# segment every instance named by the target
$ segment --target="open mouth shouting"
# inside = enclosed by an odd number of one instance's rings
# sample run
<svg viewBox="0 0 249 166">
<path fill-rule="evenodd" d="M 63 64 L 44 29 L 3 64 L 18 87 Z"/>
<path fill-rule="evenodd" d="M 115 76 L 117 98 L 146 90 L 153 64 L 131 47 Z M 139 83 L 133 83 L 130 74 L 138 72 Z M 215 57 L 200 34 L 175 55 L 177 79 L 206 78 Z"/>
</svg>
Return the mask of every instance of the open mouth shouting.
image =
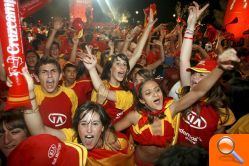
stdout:
<svg viewBox="0 0 249 166">
<path fill-rule="evenodd" d="M 161 102 L 159 98 L 157 99 L 156 99 L 152 102 L 156 105 L 159 105 Z"/>
<path fill-rule="evenodd" d="M 118 76 L 121 80 L 122 79 L 125 77 L 126 72 L 124 71 L 120 72 L 118 72 Z"/>
<path fill-rule="evenodd" d="M 46 82 L 46 90 L 49 92 L 53 91 L 55 87 L 54 84 L 55 86 L 54 81 L 53 79 L 48 79 Z"/>
</svg>

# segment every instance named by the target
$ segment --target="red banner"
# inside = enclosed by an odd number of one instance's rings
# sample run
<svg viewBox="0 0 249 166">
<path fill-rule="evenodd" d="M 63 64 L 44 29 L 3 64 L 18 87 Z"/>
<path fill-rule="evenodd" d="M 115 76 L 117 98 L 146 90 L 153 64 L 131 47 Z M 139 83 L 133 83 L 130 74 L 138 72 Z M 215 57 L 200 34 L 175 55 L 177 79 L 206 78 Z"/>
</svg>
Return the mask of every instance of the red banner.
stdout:
<svg viewBox="0 0 249 166">
<path fill-rule="evenodd" d="M 23 46 L 21 35 L 21 30 L 18 5 L 18 0 L 2 0 L 0 3 L 0 13 L 1 37 L 0 35 L 3 55 L 4 65 L 5 65 L 6 75 L 9 77 L 13 84 L 13 86 L 9 89 L 6 107 L 5 109 L 22 106 L 30 106 L 28 89 L 26 81 L 22 74 L 22 69 L 25 65 L 25 61 L 24 57 Z"/>
<path fill-rule="evenodd" d="M 92 5 L 91 0 L 71 0 L 70 7 L 70 19 L 73 20 L 76 18 L 81 18 L 83 22 L 86 22 L 87 20 L 87 16 L 88 18 L 87 14 L 90 12 L 91 17 L 93 14 Z"/>
<path fill-rule="evenodd" d="M 27 0 L 29 1 L 25 1 L 25 2 L 20 4 L 20 13 L 21 17 L 25 18 L 31 15 L 43 7 L 48 3 L 52 1 L 50 0 Z"/>
<path fill-rule="evenodd" d="M 249 0 L 229 0 L 227 5 L 226 12 L 224 20 L 224 24 L 227 31 L 234 34 L 235 38 L 239 39 L 239 38 L 243 36 L 243 32 L 249 29 L 248 24 L 249 26 L 249 21 L 248 17 L 249 11 Z M 237 21 L 233 21 L 236 20 L 236 16 L 237 17 Z"/>
</svg>

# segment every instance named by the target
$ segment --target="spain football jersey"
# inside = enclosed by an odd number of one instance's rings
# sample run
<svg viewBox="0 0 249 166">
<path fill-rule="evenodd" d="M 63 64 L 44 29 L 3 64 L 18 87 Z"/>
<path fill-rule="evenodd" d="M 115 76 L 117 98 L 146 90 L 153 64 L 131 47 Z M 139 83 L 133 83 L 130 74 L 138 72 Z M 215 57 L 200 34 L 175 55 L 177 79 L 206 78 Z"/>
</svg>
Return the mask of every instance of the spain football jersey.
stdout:
<svg viewBox="0 0 249 166">
<path fill-rule="evenodd" d="M 74 91 L 69 88 L 63 87 L 59 87 L 57 92 L 52 94 L 47 93 L 43 92 L 40 85 L 36 85 L 34 90 L 36 95 L 36 99 L 43 122 L 46 126 L 57 129 L 66 128 L 71 128 L 72 126 L 72 118 L 78 105 L 78 100 L 76 95 Z"/>
</svg>

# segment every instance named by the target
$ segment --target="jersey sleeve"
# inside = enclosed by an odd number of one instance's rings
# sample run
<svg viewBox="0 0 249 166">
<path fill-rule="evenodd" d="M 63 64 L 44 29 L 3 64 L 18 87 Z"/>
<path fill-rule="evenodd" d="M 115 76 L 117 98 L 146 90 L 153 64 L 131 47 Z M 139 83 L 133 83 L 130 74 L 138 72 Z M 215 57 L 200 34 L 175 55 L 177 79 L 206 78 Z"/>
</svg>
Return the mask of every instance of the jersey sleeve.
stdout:
<svg viewBox="0 0 249 166">
<path fill-rule="evenodd" d="M 66 138 L 66 140 L 64 141 L 71 142 L 77 143 L 77 138 L 75 136 L 75 131 L 71 128 L 64 128 L 60 130 L 64 133 L 64 134 Z"/>
<path fill-rule="evenodd" d="M 164 107 L 165 111 L 166 112 L 164 112 L 166 116 L 167 120 L 171 125 L 172 123 L 172 127 L 175 128 L 176 123 L 177 119 L 177 116 L 172 117 L 172 111 L 170 110 L 170 106 L 174 101 L 175 100 L 171 99 L 168 101 L 167 102 L 165 105 L 165 109 Z"/>
<path fill-rule="evenodd" d="M 180 124 L 181 114 L 179 113 L 173 117 L 172 116 L 172 111 L 170 109 L 170 105 L 175 101 L 172 99 L 165 99 L 169 101 L 166 101 L 165 109 L 165 113 L 167 120 L 172 126 L 174 129 L 174 137 L 172 141 L 171 145 L 175 145 L 177 143 L 179 130 Z"/>
<path fill-rule="evenodd" d="M 36 101 L 38 105 L 41 105 L 41 103 L 44 99 L 45 97 L 43 92 L 42 94 L 42 90 L 40 85 L 35 85 L 34 90 L 34 92 L 36 96 Z"/>
<path fill-rule="evenodd" d="M 74 91 L 73 90 L 69 88 L 63 87 L 63 91 L 66 93 L 70 100 L 72 104 L 71 113 L 72 111 L 72 117 L 73 117 L 78 106 L 78 98 Z"/>
</svg>

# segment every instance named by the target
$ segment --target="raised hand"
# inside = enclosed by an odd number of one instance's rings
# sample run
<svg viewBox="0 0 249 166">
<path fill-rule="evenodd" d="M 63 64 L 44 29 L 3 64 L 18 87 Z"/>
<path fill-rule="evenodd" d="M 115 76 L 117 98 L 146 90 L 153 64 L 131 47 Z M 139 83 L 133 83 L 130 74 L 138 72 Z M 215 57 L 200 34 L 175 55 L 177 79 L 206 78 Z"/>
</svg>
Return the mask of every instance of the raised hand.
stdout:
<svg viewBox="0 0 249 166">
<path fill-rule="evenodd" d="M 133 31 L 133 33 L 137 35 L 138 34 L 142 31 L 142 28 L 140 26 L 136 26 L 132 31 Z"/>
<path fill-rule="evenodd" d="M 150 12 L 148 20 L 148 25 L 146 26 L 151 26 L 152 27 L 155 23 L 157 20 L 158 19 L 154 19 L 154 14 L 152 9 L 150 9 Z"/>
<path fill-rule="evenodd" d="M 232 70 L 234 68 L 234 64 L 235 64 L 239 62 L 240 62 L 240 60 L 237 56 L 237 51 L 236 53 L 235 49 L 231 48 L 228 49 L 223 52 L 223 53 L 218 56 L 218 61 L 219 67 L 223 69 L 224 70 Z"/>
<path fill-rule="evenodd" d="M 73 44 L 77 44 L 77 46 L 79 42 L 79 38 L 76 36 L 75 35 L 72 39 Z"/>
<path fill-rule="evenodd" d="M 63 19 L 59 17 L 58 17 L 54 19 L 53 26 L 54 29 L 57 30 L 61 29 L 63 26 Z"/>
<path fill-rule="evenodd" d="M 154 40 L 153 43 L 157 45 L 162 46 L 163 45 L 161 40 Z"/>
<path fill-rule="evenodd" d="M 93 69 L 93 67 L 94 69 L 97 63 L 97 59 L 96 56 L 92 54 L 92 49 L 88 46 L 86 46 L 87 53 L 82 53 L 78 55 L 78 60 L 79 58 L 82 62 L 83 61 L 84 66 L 89 70 Z"/>
<path fill-rule="evenodd" d="M 197 21 L 201 15 L 207 8 L 210 5 L 208 4 L 207 4 L 203 7 L 200 9 L 199 4 L 197 2 L 193 1 L 194 6 L 189 6 L 189 12 L 188 21 L 187 19 L 188 26 L 196 26 L 194 25 L 198 22 Z"/>
</svg>

